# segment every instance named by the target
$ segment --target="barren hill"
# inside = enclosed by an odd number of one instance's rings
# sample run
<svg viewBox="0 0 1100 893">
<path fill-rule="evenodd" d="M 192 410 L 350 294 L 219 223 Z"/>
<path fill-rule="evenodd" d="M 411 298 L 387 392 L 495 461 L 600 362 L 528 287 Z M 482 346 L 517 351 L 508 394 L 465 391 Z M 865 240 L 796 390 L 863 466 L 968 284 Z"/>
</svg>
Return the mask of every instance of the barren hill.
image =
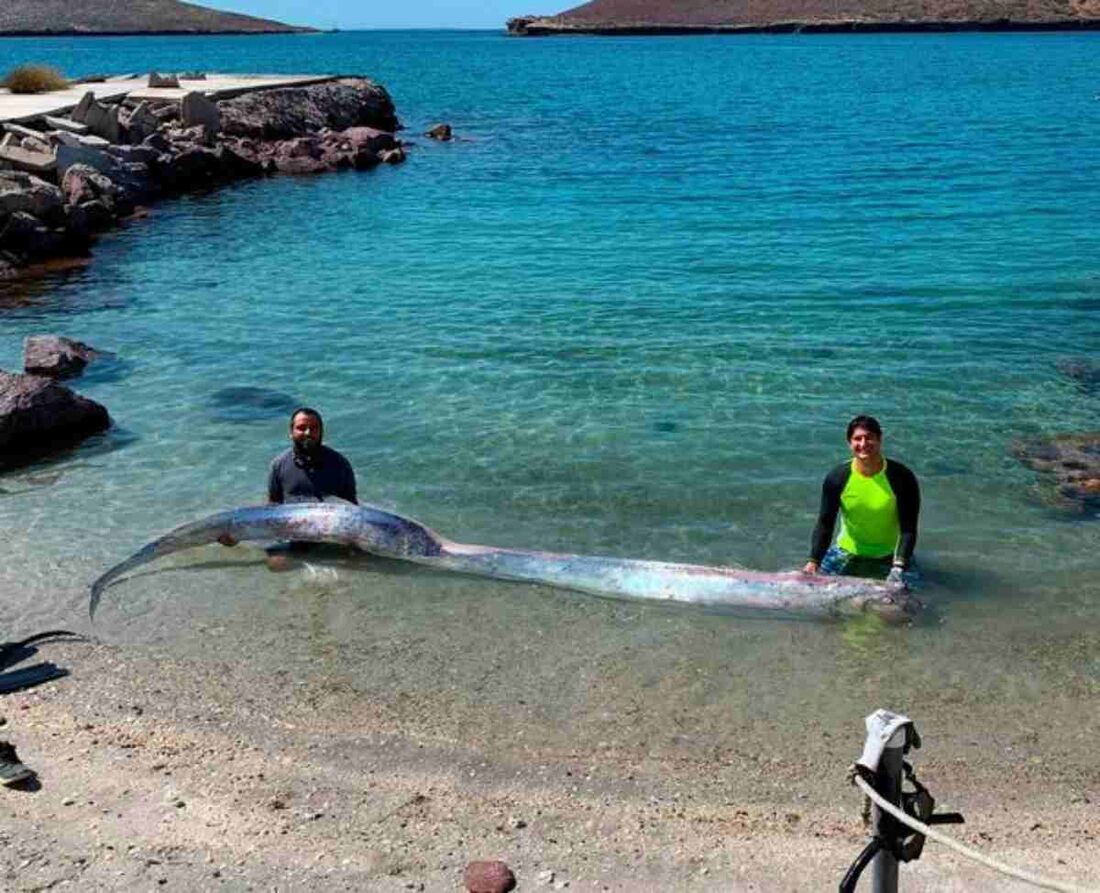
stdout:
<svg viewBox="0 0 1100 893">
<path fill-rule="evenodd" d="M 660 33 L 702 31 L 764 31 L 989 30 L 1016 30 L 1100 28 L 1100 0 L 595 0 L 551 16 L 533 16 L 509 20 L 508 27 L 513 34 L 586 33 Z"/>
<path fill-rule="evenodd" d="M 29 0 L 0 0 L 0 34 L 88 34 L 191 33 L 273 33 L 314 30 L 240 14 L 225 12 L 175 0 Z"/>
</svg>

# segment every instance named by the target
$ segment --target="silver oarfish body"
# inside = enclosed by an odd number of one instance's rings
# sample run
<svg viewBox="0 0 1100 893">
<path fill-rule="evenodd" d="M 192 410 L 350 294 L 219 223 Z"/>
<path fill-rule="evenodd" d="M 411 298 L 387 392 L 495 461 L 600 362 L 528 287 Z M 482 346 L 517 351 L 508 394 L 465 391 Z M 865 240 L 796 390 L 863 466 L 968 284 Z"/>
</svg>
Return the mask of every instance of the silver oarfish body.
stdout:
<svg viewBox="0 0 1100 893">
<path fill-rule="evenodd" d="M 178 528 L 152 542 L 101 576 L 91 587 L 90 612 L 93 616 L 105 588 L 122 574 L 149 561 L 180 550 L 211 543 L 226 535 L 236 540 L 284 540 L 346 544 L 380 556 L 405 560 L 440 569 L 501 579 L 534 582 L 607 597 L 691 603 L 712 607 L 813 616 L 833 616 L 873 610 L 892 620 L 902 619 L 920 606 L 905 590 L 862 578 L 748 571 L 730 568 L 533 551 L 464 544 L 450 541 L 419 522 L 372 506 L 340 503 L 296 503 L 242 508 L 222 512 Z"/>
</svg>

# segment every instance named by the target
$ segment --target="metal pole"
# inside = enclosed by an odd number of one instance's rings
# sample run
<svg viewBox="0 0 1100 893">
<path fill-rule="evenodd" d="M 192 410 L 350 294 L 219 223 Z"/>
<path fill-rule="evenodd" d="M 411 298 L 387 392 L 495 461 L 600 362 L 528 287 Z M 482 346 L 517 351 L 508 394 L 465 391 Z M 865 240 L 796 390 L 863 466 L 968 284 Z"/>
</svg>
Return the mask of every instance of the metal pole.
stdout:
<svg viewBox="0 0 1100 893">
<path fill-rule="evenodd" d="M 874 787 L 883 798 L 896 805 L 900 805 L 904 746 L 907 740 L 907 730 L 902 726 L 891 736 L 882 753 L 875 776 Z M 882 848 L 875 857 L 873 864 L 872 893 L 898 893 L 898 861 L 889 848 Z M 896 820 L 876 806 L 872 806 L 872 824 L 875 835 L 887 843 L 896 840 L 898 829 Z"/>
</svg>

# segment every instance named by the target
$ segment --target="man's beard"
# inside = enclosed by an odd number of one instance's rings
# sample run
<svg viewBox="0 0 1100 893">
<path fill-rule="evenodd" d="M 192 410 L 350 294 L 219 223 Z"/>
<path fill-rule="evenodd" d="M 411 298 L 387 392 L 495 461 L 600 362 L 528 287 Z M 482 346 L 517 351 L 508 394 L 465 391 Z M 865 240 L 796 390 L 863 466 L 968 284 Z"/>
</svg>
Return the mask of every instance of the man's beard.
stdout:
<svg viewBox="0 0 1100 893">
<path fill-rule="evenodd" d="M 303 457 L 311 457 L 317 454 L 321 442 L 317 439 L 306 437 L 299 439 L 293 439 L 293 448 L 296 455 Z"/>
</svg>

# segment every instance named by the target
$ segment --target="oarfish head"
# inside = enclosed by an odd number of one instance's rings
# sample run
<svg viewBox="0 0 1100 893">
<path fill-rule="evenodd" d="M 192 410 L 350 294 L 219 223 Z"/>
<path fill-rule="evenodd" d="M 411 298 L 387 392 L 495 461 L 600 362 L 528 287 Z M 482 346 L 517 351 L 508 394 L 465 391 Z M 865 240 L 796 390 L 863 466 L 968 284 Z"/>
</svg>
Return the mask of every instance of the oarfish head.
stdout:
<svg viewBox="0 0 1100 893">
<path fill-rule="evenodd" d="M 847 601 L 848 606 L 856 611 L 875 614 L 888 623 L 899 624 L 912 622 L 923 610 L 924 606 L 906 585 L 893 585 L 882 583 L 872 583 L 864 591 Z"/>
</svg>

